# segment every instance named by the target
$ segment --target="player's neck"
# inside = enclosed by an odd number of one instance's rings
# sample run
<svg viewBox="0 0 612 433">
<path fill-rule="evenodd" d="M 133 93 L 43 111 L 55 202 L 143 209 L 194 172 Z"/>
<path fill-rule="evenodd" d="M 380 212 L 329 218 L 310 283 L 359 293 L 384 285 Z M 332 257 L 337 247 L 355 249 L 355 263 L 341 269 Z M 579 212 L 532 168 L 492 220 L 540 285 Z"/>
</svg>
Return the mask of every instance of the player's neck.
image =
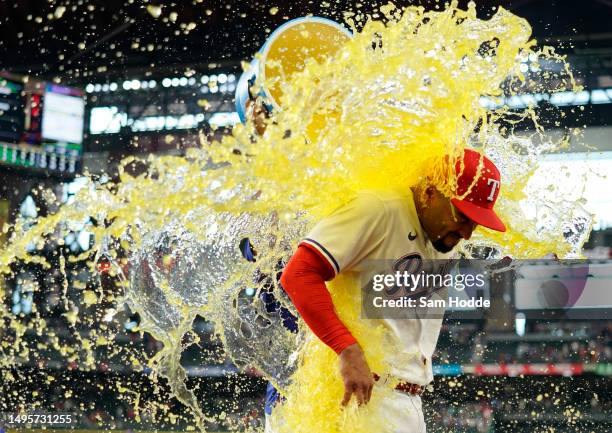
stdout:
<svg viewBox="0 0 612 433">
<path fill-rule="evenodd" d="M 423 209 L 424 206 L 423 201 L 423 196 L 424 192 L 420 186 L 410 187 L 413 196 L 413 200 L 420 226 L 422 232 L 428 237 L 427 231 L 425 230 L 425 226 L 423 223 L 424 214 Z"/>
</svg>

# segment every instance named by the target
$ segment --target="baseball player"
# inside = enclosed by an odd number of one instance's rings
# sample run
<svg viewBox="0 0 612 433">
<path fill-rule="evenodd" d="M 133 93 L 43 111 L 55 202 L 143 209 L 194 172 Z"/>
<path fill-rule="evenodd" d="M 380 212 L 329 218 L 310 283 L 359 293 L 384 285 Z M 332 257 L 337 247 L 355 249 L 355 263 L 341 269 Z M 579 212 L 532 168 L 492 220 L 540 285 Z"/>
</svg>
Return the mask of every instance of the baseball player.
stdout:
<svg viewBox="0 0 612 433">
<path fill-rule="evenodd" d="M 338 354 L 345 393 L 341 404 L 346 405 L 354 395 L 359 404 L 367 404 L 374 388 L 376 372 L 371 372 L 360 345 L 368 342 L 358 342 L 335 313 L 332 299 L 325 284 L 339 273 L 346 272 L 358 273 L 363 270 L 360 265 L 367 260 L 390 259 L 397 260 L 417 254 L 424 259 L 448 259 L 461 239 L 469 239 L 478 224 L 499 231 L 505 231 L 505 226 L 493 211 L 501 186 L 500 172 L 488 158 L 473 150 L 467 148 L 461 160 L 454 162 L 457 174 L 456 197 L 449 199 L 426 181 L 402 194 L 390 192 L 365 192 L 318 223 L 301 243 L 282 273 L 281 284 L 305 322 L 320 339 Z M 389 353 L 388 362 L 398 382 L 394 399 L 385 402 L 386 417 L 395 423 L 394 433 L 426 431 L 420 397 L 426 385 L 433 380 L 431 361 L 443 319 L 425 318 L 421 319 L 385 319 L 385 323 L 405 352 L 412 353 L 418 349 L 421 358 L 410 357 L 413 364 L 405 364 L 402 353 Z M 238 110 L 254 123 L 256 134 L 263 135 L 270 109 L 260 95 L 253 95 L 248 86 L 243 98 L 236 98 Z M 297 320 L 277 302 L 271 289 L 264 291 L 262 299 L 268 307 L 276 311 L 280 308 L 284 326 L 292 332 L 297 332 Z M 266 432 L 273 433 L 270 421 L 274 405 L 280 397 L 276 389 L 269 383 L 266 395 Z M 246 260 L 254 261 L 254 250 L 248 239 L 243 239 L 239 247 Z M 252 85 L 252 78 L 245 86 Z"/>
<path fill-rule="evenodd" d="M 283 271 L 280 282 L 303 319 L 317 337 L 338 354 L 340 370 L 345 389 L 344 398 L 339 404 L 347 405 L 353 396 L 360 405 L 368 403 L 375 385 L 376 372 L 370 370 L 361 347 L 368 341 L 357 341 L 336 314 L 333 302 L 325 283 L 344 271 L 358 274 L 365 271 L 362 265 L 368 260 L 391 259 L 398 261 L 408 256 L 418 255 L 425 259 L 449 259 L 461 239 L 469 239 L 477 224 L 499 231 L 505 231 L 505 226 L 493 210 L 501 185 L 500 172 L 487 157 L 467 148 L 462 157 L 455 162 L 457 177 L 456 196 L 449 199 L 427 181 L 403 193 L 366 191 L 319 222 L 300 244 Z M 393 423 L 393 433 L 426 432 L 420 397 L 426 385 L 433 380 L 431 361 L 442 323 L 442 318 L 416 318 L 412 319 L 382 319 L 385 325 L 405 353 L 389 353 L 387 359 L 392 373 L 399 382 L 394 393 L 394 398 L 384 402 L 385 417 Z M 406 353 L 419 352 L 419 357 L 409 357 L 414 361 L 405 363 Z M 270 416 L 266 415 L 266 431 L 271 432 Z"/>
<path fill-rule="evenodd" d="M 253 75 L 241 85 L 246 86 L 242 91 L 242 98 L 239 94 L 241 89 L 237 89 L 236 104 L 238 113 L 244 113 L 243 122 L 250 121 L 254 127 L 254 133 L 260 136 L 265 133 L 272 109 L 265 101 L 261 95 L 254 95 L 251 91 L 257 76 Z M 288 331 L 294 333 L 298 333 L 298 320 L 291 312 L 278 301 L 274 293 L 274 287 L 278 285 L 278 280 L 285 264 L 281 259 L 275 269 L 277 276 L 269 275 L 257 272 L 256 281 L 262 288 L 259 298 L 264 304 L 267 313 L 276 313 L 281 317 L 283 325 Z M 264 410 L 266 419 L 271 415 L 274 406 L 281 396 L 270 381 L 267 385 Z M 257 253 L 249 238 L 243 238 L 239 243 L 239 249 L 244 259 L 251 262 L 255 262 Z"/>
</svg>

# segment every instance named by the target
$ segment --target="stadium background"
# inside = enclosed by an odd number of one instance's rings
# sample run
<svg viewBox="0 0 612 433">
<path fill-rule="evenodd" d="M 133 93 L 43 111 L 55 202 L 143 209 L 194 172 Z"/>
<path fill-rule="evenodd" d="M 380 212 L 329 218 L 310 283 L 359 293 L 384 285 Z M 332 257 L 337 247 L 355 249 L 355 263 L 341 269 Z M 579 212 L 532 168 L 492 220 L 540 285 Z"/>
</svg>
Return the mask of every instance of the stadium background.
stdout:
<svg viewBox="0 0 612 433">
<path fill-rule="evenodd" d="M 64 203 L 74 199 L 82 172 L 113 178 L 117 173 L 117 164 L 125 155 L 184 154 L 187 149 L 226 133 L 237 120 L 232 100 L 242 60 L 248 60 L 274 28 L 288 19 L 310 13 L 341 20 L 342 12 L 356 7 L 348 2 L 287 4 L 267 2 L 201 1 L 169 3 L 139 1 L 60 1 L 26 0 L 0 3 L 0 68 L 3 72 L 0 100 L 4 112 L 28 110 L 33 120 L 28 126 L 22 119 L 0 116 L 0 222 L 52 214 L 40 196 L 41 188 L 51 188 Z M 435 359 L 436 370 L 435 391 L 424 397 L 429 432 L 612 431 L 612 320 L 606 319 L 612 305 L 593 306 L 578 318 L 543 314 L 538 308 L 517 308 L 515 280 L 510 278 L 489 295 L 498 301 L 490 311 L 454 312 L 447 317 Z M 486 17 L 500 4 L 531 22 L 537 40 L 555 47 L 567 57 L 584 91 L 565 92 L 549 99 L 530 93 L 505 101 L 510 107 L 519 108 L 535 102 L 544 124 L 554 132 L 570 127 L 586 127 L 584 141 L 602 151 L 595 162 L 585 163 L 584 149 L 572 141 L 567 153 L 547 161 L 553 169 L 558 160 L 580 172 L 591 166 L 612 174 L 612 54 L 612 4 L 605 0 L 538 2 L 534 0 L 503 1 L 478 1 L 479 14 Z M 93 369 L 50 352 L 35 358 L 17 360 L 11 369 L 16 376 L 29 377 L 29 389 L 12 389 L 5 385 L 1 399 L 3 410 L 10 410 L 18 395 L 35 392 L 44 396 L 49 410 L 79 412 L 79 430 L 185 430 L 188 424 L 161 425 L 150 422 L 146 409 L 136 407 L 106 385 L 121 383 L 141 393 L 142 402 L 151 397 L 145 372 L 132 371 L 118 356 L 99 345 Z M 226 358 L 211 362 L 220 349 L 209 324 L 201 320 L 193 324 L 201 342 L 184 351 L 182 362 L 189 374 L 189 385 L 197 391 L 215 389 L 216 398 L 200 399 L 208 413 L 231 402 L 236 411 L 227 416 L 246 427 L 261 425 L 265 384 L 255 371 L 239 374 Z M 34 303 L 67 344 L 80 344 L 57 307 L 62 289 L 60 272 L 44 272 L 32 264 L 15 266 L 16 277 L 3 282 L 8 294 L 4 301 L 25 324 Z M 605 267 L 612 257 L 612 200 L 606 179 L 598 178 L 584 192 L 596 216 L 596 227 L 585 247 L 590 260 Z M 70 95 L 77 113 L 82 111 L 82 125 L 67 125 L 61 130 L 45 129 L 45 116 L 56 116 L 51 103 L 36 111 L 37 96 L 53 100 L 51 94 Z M 121 326 L 118 343 L 153 354 L 160 344 L 138 330 L 138 316 L 124 313 L 111 326 Z M 57 264 L 58 251 L 73 257 L 89 249 L 88 220 L 60 245 L 50 242 L 37 252 Z M 81 286 L 91 280 L 88 270 L 69 263 L 70 285 Z M 85 305 L 75 289 L 70 296 L 102 321 L 102 305 Z M 112 287 L 108 266 L 102 261 L 97 268 L 102 283 Z M 442 7 L 440 2 L 412 2 L 429 8 Z M 367 12 L 384 3 L 372 2 L 362 7 Z M 210 430 L 225 430 L 228 424 L 221 421 Z M 136 174 L 145 168 L 135 163 L 129 169 Z M 26 333 L 25 338 L 35 340 L 44 336 Z M 170 398 L 168 402 L 181 412 L 180 404 Z M 18 100 L 23 90 L 29 96 L 26 102 Z M 76 331 L 87 335 L 86 327 Z"/>
</svg>

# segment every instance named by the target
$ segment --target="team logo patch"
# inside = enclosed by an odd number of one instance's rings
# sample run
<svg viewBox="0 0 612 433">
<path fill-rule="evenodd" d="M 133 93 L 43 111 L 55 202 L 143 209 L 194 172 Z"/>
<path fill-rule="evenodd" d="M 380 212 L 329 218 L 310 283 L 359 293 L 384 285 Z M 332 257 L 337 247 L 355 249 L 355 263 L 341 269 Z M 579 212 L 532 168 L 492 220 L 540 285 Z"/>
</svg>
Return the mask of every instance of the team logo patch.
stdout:
<svg viewBox="0 0 612 433">
<path fill-rule="evenodd" d="M 495 194 L 498 189 L 500 185 L 500 181 L 496 179 L 490 178 L 488 178 L 487 184 L 488 186 L 492 186 L 491 189 L 489 196 L 488 195 L 487 200 L 493 202 L 495 199 Z"/>
</svg>

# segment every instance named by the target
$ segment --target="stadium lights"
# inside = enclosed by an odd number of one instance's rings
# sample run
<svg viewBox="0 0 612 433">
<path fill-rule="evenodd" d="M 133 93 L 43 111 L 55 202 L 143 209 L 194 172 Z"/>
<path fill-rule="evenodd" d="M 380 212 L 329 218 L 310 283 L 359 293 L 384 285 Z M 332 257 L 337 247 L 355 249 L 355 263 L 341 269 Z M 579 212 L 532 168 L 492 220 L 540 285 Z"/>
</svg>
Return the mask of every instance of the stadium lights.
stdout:
<svg viewBox="0 0 612 433">
<path fill-rule="evenodd" d="M 236 89 L 235 84 L 237 78 L 235 74 L 229 74 L 221 73 L 217 75 L 202 75 L 199 80 L 201 84 L 207 85 L 211 88 L 218 88 L 213 90 L 201 88 L 203 93 L 232 92 Z M 145 80 L 129 79 L 121 83 L 121 88 L 127 91 L 152 89 L 156 88 L 158 84 L 156 80 Z M 173 77 L 175 78 L 166 77 L 161 80 L 161 85 L 166 88 L 173 87 L 182 87 L 199 85 L 198 80 L 194 77 Z M 119 89 L 119 85 L 114 82 L 110 83 L 90 83 L 86 85 L 85 90 L 88 93 L 105 92 L 113 92 Z M 228 84 L 224 87 L 219 85 Z"/>
<path fill-rule="evenodd" d="M 232 74 L 221 74 L 210 76 L 202 76 L 200 81 L 208 84 L 200 87 L 201 92 L 206 94 L 211 93 L 233 93 L 237 87 L 235 83 L 236 77 Z M 141 81 L 135 79 L 131 80 L 127 80 L 121 84 L 124 90 L 145 90 L 154 89 L 157 85 L 156 80 L 145 80 Z M 162 79 L 161 84 L 164 88 L 184 86 L 191 86 L 198 85 L 197 81 L 194 77 L 188 78 L 184 77 L 182 78 L 166 78 Z M 115 92 L 118 88 L 118 84 L 114 82 L 113 83 L 97 84 L 90 83 L 85 87 L 86 93 L 109 92 Z"/>
<path fill-rule="evenodd" d="M 224 127 L 231 126 L 235 125 L 240 122 L 240 119 L 237 112 L 216 112 L 209 118 L 208 123 L 213 127 Z"/>
<path fill-rule="evenodd" d="M 199 113 L 195 115 L 191 114 L 187 114 L 179 116 L 150 116 L 140 119 L 135 120 L 131 128 L 133 132 L 146 131 L 157 131 L 166 130 L 187 129 L 196 128 L 199 124 L 205 120 L 204 114 Z"/>
<path fill-rule="evenodd" d="M 569 91 L 558 92 L 549 94 L 547 93 L 529 93 L 500 98 L 480 97 L 480 104 L 484 107 L 490 109 L 496 109 L 506 105 L 511 108 L 516 109 L 521 109 L 536 105 L 542 101 L 546 101 L 551 104 L 559 107 L 566 106 L 579 106 L 589 104 L 607 104 L 612 103 L 612 88 L 601 89 L 585 90 L 577 92 Z"/>
<path fill-rule="evenodd" d="M 612 101 L 612 89 L 606 89 L 608 90 L 600 89 L 596 89 L 591 92 L 591 103 L 594 104 L 602 104 L 611 103 Z"/>
<path fill-rule="evenodd" d="M 89 123 L 89 130 L 91 134 L 118 133 L 121 129 L 121 127 L 127 125 L 127 114 L 119 112 L 118 107 L 114 106 L 109 106 L 105 107 L 94 107 L 91 111 Z"/>
<path fill-rule="evenodd" d="M 92 109 L 89 125 L 91 134 L 110 134 L 120 132 L 121 127 L 129 127 L 133 132 L 187 129 L 197 128 L 199 124 L 205 121 L 205 116 L 203 113 L 191 114 L 186 114 L 178 116 L 151 116 L 135 119 L 128 118 L 127 114 L 123 112 L 119 112 L 118 107 L 110 106 L 112 107 L 96 107 Z"/>
</svg>

